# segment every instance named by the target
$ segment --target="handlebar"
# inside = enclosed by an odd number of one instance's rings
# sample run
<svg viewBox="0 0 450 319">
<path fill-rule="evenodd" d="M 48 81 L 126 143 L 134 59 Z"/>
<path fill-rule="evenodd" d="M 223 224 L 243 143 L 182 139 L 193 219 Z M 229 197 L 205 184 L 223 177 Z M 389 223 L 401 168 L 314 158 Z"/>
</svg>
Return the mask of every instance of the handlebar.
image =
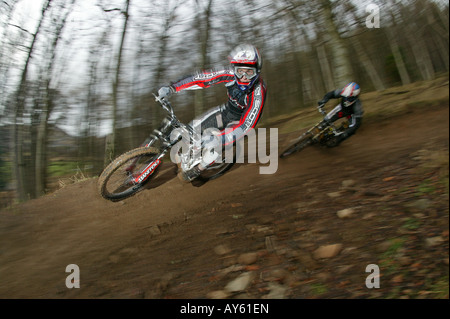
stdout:
<svg viewBox="0 0 450 319">
<path fill-rule="evenodd" d="M 323 110 L 323 108 L 325 105 L 325 103 L 318 105 L 318 111 L 324 116 L 324 120 L 325 120 L 325 116 L 327 115 L 326 111 Z M 335 135 L 337 135 L 339 134 L 337 130 L 337 129 L 333 123 L 327 121 L 328 126 L 330 127 Z"/>
<path fill-rule="evenodd" d="M 167 100 L 163 98 L 162 99 L 158 97 L 158 96 L 153 93 L 152 93 L 155 98 L 155 102 L 156 101 L 160 103 L 162 108 L 167 111 L 170 115 L 174 116 L 174 112 L 173 108 L 168 100 Z"/>
<path fill-rule="evenodd" d="M 326 113 L 323 109 L 323 108 L 325 105 L 326 104 L 322 104 L 318 106 L 318 109 L 321 114 L 325 116 L 326 114 Z"/>
</svg>

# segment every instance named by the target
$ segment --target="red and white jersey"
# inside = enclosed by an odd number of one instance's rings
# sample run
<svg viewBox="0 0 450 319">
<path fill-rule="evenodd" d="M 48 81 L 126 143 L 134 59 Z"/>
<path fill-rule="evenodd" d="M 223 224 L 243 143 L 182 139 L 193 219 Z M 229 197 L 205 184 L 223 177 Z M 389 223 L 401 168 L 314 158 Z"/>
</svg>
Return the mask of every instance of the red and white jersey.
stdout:
<svg viewBox="0 0 450 319">
<path fill-rule="evenodd" d="M 245 90 L 242 90 L 236 80 L 233 70 L 224 69 L 222 70 L 216 70 L 200 72 L 186 77 L 171 84 L 175 91 L 178 92 L 185 90 L 192 90 L 205 88 L 222 83 L 227 87 L 228 100 L 226 104 L 224 112 L 228 114 L 235 122 L 233 125 L 222 132 L 225 144 L 229 144 L 243 136 L 250 129 L 255 127 L 260 118 L 266 98 L 267 89 L 265 84 L 261 77 Z"/>
</svg>

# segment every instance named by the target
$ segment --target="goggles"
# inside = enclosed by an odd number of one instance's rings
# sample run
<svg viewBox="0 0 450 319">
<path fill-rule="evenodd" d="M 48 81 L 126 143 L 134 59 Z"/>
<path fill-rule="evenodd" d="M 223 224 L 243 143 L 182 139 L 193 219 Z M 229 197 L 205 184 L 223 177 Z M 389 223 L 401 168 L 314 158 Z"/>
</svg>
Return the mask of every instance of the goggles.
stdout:
<svg viewBox="0 0 450 319">
<path fill-rule="evenodd" d="M 251 79 L 257 75 L 256 68 L 251 67 L 247 67 L 237 66 L 234 68 L 234 72 L 236 76 L 236 77 L 240 79 L 245 75 L 247 79 Z"/>
<path fill-rule="evenodd" d="M 352 104 L 356 101 L 357 97 L 355 96 L 351 97 L 346 97 L 343 99 L 344 105 L 344 106 L 348 106 Z"/>
</svg>

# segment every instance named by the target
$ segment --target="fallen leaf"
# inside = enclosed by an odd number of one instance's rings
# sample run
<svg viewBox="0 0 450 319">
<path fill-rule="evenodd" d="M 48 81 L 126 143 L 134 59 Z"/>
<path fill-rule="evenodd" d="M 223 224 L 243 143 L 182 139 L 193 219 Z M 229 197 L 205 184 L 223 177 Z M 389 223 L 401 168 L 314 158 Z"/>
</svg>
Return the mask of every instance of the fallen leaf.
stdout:
<svg viewBox="0 0 450 319">
<path fill-rule="evenodd" d="M 249 265 L 245 267 L 245 270 L 250 271 L 252 271 L 260 269 L 260 266 L 256 265 Z"/>
</svg>

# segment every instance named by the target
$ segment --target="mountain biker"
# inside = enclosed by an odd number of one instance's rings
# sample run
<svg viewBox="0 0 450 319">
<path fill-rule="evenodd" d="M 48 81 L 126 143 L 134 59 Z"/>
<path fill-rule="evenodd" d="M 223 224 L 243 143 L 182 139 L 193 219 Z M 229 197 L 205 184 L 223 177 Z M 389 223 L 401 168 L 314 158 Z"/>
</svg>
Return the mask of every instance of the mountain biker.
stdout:
<svg viewBox="0 0 450 319">
<path fill-rule="evenodd" d="M 209 110 L 194 120 L 190 125 L 198 125 L 193 129 L 199 129 L 202 134 L 207 128 L 215 128 L 220 130 L 220 137 L 223 145 L 229 145 L 244 136 L 248 130 L 255 127 L 260 118 L 266 98 L 266 86 L 260 74 L 262 66 L 262 59 L 260 53 L 252 44 L 241 44 L 232 50 L 229 56 L 230 66 L 220 70 L 201 71 L 160 88 L 158 92 L 159 98 L 167 98 L 172 94 L 187 90 L 207 88 L 213 85 L 223 83 L 227 89 L 228 101 L 223 104 Z M 215 160 L 203 158 L 201 163 L 188 172 L 181 172 L 184 181 L 192 181 Z"/>
<path fill-rule="evenodd" d="M 347 125 L 343 126 L 344 130 L 336 133 L 335 138 L 327 142 L 327 147 L 334 147 L 339 145 L 343 141 L 353 135 L 360 126 L 362 121 L 363 112 L 362 104 L 359 98 L 360 90 L 360 86 L 354 82 L 349 82 L 344 88 L 331 91 L 325 94 L 322 100 L 318 101 L 319 108 L 321 108 L 331 99 L 337 99 L 342 98 L 339 104 L 324 117 L 324 122 L 332 123 L 342 118 L 346 117 L 348 121 Z"/>
</svg>

